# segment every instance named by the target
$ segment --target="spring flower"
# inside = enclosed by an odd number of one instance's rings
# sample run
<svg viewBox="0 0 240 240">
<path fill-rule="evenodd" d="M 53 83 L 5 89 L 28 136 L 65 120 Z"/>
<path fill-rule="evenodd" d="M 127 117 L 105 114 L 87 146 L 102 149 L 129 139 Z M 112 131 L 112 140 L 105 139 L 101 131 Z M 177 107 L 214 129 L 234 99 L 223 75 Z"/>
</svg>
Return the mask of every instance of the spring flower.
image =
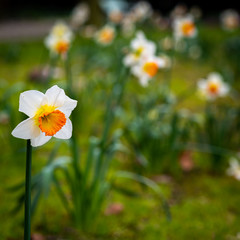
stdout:
<svg viewBox="0 0 240 240">
<path fill-rule="evenodd" d="M 183 17 L 178 17 L 174 19 L 173 25 L 174 31 L 174 35 L 176 40 L 183 38 L 192 38 L 196 36 L 197 34 L 197 30 L 192 16 L 190 15 Z"/>
<path fill-rule="evenodd" d="M 229 86 L 225 83 L 224 82 L 221 75 L 217 73 L 212 73 L 208 75 L 207 79 L 202 79 L 198 81 L 198 88 L 201 94 L 207 98 L 209 100 L 213 100 L 217 98 L 218 97 L 222 97 L 228 94 L 229 90 Z"/>
<path fill-rule="evenodd" d="M 111 44 L 115 37 L 115 28 L 109 25 L 105 25 L 103 28 L 96 32 L 96 33 L 95 37 L 97 42 L 103 45 L 107 45 Z"/>
<path fill-rule="evenodd" d="M 54 54 L 65 55 L 69 49 L 71 42 L 73 38 L 73 34 L 71 30 L 65 23 L 61 22 L 55 24 L 52 29 L 49 35 L 46 37 L 45 42 L 46 47 L 50 50 L 51 54 Z"/>
<path fill-rule="evenodd" d="M 132 66 L 139 63 L 140 62 L 142 58 L 146 58 L 146 57 L 154 55 L 156 50 L 156 45 L 152 42 L 146 39 L 144 33 L 140 31 L 136 33 L 136 38 L 132 40 L 130 44 L 131 48 L 131 52 L 128 54 L 126 56 L 123 61 L 125 66 Z"/>
<path fill-rule="evenodd" d="M 118 10 L 111 10 L 113 11 L 109 12 L 108 16 L 109 20 L 115 24 L 120 24 L 124 16 L 122 11 Z"/>
<path fill-rule="evenodd" d="M 72 111 L 77 105 L 77 101 L 69 98 L 70 97 L 66 96 L 64 90 L 55 85 L 47 90 L 45 94 L 35 90 L 26 91 L 20 94 L 19 107 L 19 111 L 24 113 L 30 118 L 28 118 L 16 126 L 16 128 L 12 132 L 12 136 L 23 139 L 31 139 L 31 145 L 35 147 L 40 146 L 44 144 L 50 140 L 53 136 L 60 139 L 67 139 L 71 138 L 72 134 L 72 125 L 71 121 L 69 117 Z"/>
<path fill-rule="evenodd" d="M 230 31 L 235 29 L 239 27 L 240 19 L 238 12 L 232 9 L 227 9 L 229 10 L 225 10 L 220 16 L 220 19 L 222 26 L 225 30 L 229 30 Z"/>
<path fill-rule="evenodd" d="M 142 61 L 138 64 L 134 66 L 131 68 L 132 74 L 136 76 L 139 80 L 141 85 L 145 87 L 146 86 L 148 85 L 149 80 L 153 78 L 157 73 L 159 69 L 160 68 L 164 68 L 165 66 L 165 62 L 162 58 L 154 56 L 151 56 L 146 59 L 142 59 Z"/>
<path fill-rule="evenodd" d="M 89 19 L 90 11 L 88 4 L 84 3 L 80 3 L 73 9 L 71 17 L 71 25 L 75 28 L 77 28 L 81 26 Z"/>
<path fill-rule="evenodd" d="M 237 159 L 235 158 L 231 158 L 229 162 L 230 166 L 227 170 L 227 174 L 230 176 L 232 176 L 238 180 L 240 180 L 240 165 Z"/>
<path fill-rule="evenodd" d="M 147 2 L 145 1 L 141 1 L 137 3 L 133 6 L 132 10 L 131 10 L 134 15 L 134 16 L 136 20 L 137 21 L 141 21 L 146 19 L 147 18 L 151 17 L 151 16 L 153 12 L 151 5 Z"/>
</svg>

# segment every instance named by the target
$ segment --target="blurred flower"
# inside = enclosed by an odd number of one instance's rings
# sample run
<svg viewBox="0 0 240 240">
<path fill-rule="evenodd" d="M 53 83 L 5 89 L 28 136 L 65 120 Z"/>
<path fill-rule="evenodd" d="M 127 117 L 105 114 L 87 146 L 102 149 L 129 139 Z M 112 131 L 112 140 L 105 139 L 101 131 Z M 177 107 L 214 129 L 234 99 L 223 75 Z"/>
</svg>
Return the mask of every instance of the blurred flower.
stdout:
<svg viewBox="0 0 240 240">
<path fill-rule="evenodd" d="M 109 20 L 115 24 L 120 24 L 123 19 L 124 15 L 123 14 L 120 10 L 112 10 L 108 15 Z"/>
<path fill-rule="evenodd" d="M 201 57 L 202 53 L 202 52 L 201 48 L 197 45 L 192 45 L 189 49 L 189 56 L 193 59 L 199 59 Z"/>
<path fill-rule="evenodd" d="M 194 164 L 192 156 L 192 152 L 190 151 L 184 151 L 180 156 L 179 163 L 180 161 L 180 165 L 183 171 L 189 172 L 190 171 L 194 168 Z"/>
<path fill-rule="evenodd" d="M 141 21 L 146 19 L 147 18 L 151 17 L 151 16 L 153 12 L 151 5 L 148 2 L 144 1 L 139 1 L 141 2 L 137 2 L 133 7 L 132 10 L 131 10 L 135 17 L 136 21 Z"/>
<path fill-rule="evenodd" d="M 229 86 L 225 83 L 224 82 L 221 75 L 218 73 L 210 73 L 207 78 L 208 79 L 202 79 L 198 81 L 198 88 L 201 94 L 209 100 L 213 100 L 217 98 L 218 97 L 222 97 L 228 94 L 229 90 Z"/>
<path fill-rule="evenodd" d="M 87 38 L 93 38 L 96 33 L 97 29 L 96 26 L 92 25 L 88 25 L 84 27 L 83 30 L 83 35 Z"/>
<path fill-rule="evenodd" d="M 127 16 L 126 14 L 122 20 L 121 25 L 121 30 L 124 36 L 127 37 L 131 36 L 134 32 L 135 30 L 135 22 L 132 18 L 131 15 L 127 14 Z"/>
<path fill-rule="evenodd" d="M 46 47 L 50 49 L 51 54 L 58 54 L 63 56 L 66 55 L 67 51 L 69 50 L 70 44 L 73 38 L 73 34 L 71 30 L 66 24 L 62 22 L 57 22 L 59 23 L 55 24 L 50 33 L 47 37 L 46 36 L 45 43 Z"/>
<path fill-rule="evenodd" d="M 76 29 L 77 28 L 79 28 L 81 26 L 89 19 L 90 11 L 89 7 L 87 3 L 80 3 L 73 9 L 71 17 L 71 26 Z"/>
<path fill-rule="evenodd" d="M 164 37 L 160 42 L 160 46 L 161 46 L 163 50 L 168 51 L 166 50 L 171 50 L 173 48 L 174 44 L 173 39 L 171 37 L 167 36 L 168 37 Z"/>
<path fill-rule="evenodd" d="M 174 36 L 176 40 L 183 38 L 192 38 L 196 36 L 197 34 L 197 30 L 192 16 L 190 15 L 189 15 L 182 17 L 178 17 L 174 19 L 173 24 Z"/>
<path fill-rule="evenodd" d="M 16 126 L 16 128 L 12 132 L 12 136 L 23 139 L 31 139 L 31 145 L 35 147 L 40 146 L 44 144 L 50 140 L 52 136 L 62 139 L 67 139 L 71 138 L 72 134 L 72 125 L 71 121 L 69 117 L 72 111 L 77 105 L 77 101 L 69 98 L 70 97 L 66 96 L 64 90 L 55 85 L 47 90 L 45 94 L 35 90 L 26 91 L 20 94 L 19 107 L 19 111 L 24 113 L 30 117 L 28 118 Z"/>
<path fill-rule="evenodd" d="M 146 58 L 146 57 L 154 55 L 156 50 L 156 46 L 153 42 L 146 39 L 144 33 L 140 31 L 138 31 L 135 38 L 132 40 L 130 44 L 131 50 L 129 54 L 127 54 L 123 61 L 125 66 L 132 66 L 139 63 L 140 62 L 142 58 Z"/>
<path fill-rule="evenodd" d="M 236 158 L 232 157 L 233 158 L 230 158 L 229 164 L 230 164 L 229 168 L 227 170 L 227 174 L 230 176 L 232 176 L 238 180 L 240 180 L 240 166 L 239 162 Z"/>
<path fill-rule="evenodd" d="M 220 19 L 222 26 L 225 30 L 234 30 L 239 27 L 240 19 L 238 12 L 232 9 L 227 9 L 229 10 L 225 10 L 220 16 Z"/>
<path fill-rule="evenodd" d="M 178 6 L 177 4 L 171 12 L 170 15 L 172 18 L 181 17 L 185 15 L 186 15 L 187 11 L 187 9 L 186 5 L 182 4 L 178 4 Z"/>
<path fill-rule="evenodd" d="M 139 80 L 141 85 L 143 86 L 147 86 L 150 79 L 154 77 L 157 73 L 159 69 L 160 68 L 164 68 L 165 66 L 165 62 L 162 58 L 154 56 L 149 56 L 149 57 L 142 59 L 141 60 L 138 65 L 133 66 L 131 70 L 132 74 L 136 76 Z"/>
<path fill-rule="evenodd" d="M 201 9 L 197 6 L 193 6 L 192 8 L 191 6 L 190 13 L 195 19 L 200 19 L 202 15 L 202 13 Z"/>
<path fill-rule="evenodd" d="M 101 44 L 103 45 L 107 45 L 111 44 L 115 37 L 115 28 L 109 25 L 105 25 L 103 28 L 96 32 L 95 37 L 96 41 Z"/>
<path fill-rule="evenodd" d="M 9 115 L 6 111 L 0 111 L 0 124 L 5 125 L 9 123 L 10 116 Z"/>
<path fill-rule="evenodd" d="M 107 207 L 107 208 L 104 213 L 106 214 L 104 215 L 116 215 L 122 213 L 124 209 L 124 205 L 121 203 L 113 203 L 111 204 Z"/>
</svg>

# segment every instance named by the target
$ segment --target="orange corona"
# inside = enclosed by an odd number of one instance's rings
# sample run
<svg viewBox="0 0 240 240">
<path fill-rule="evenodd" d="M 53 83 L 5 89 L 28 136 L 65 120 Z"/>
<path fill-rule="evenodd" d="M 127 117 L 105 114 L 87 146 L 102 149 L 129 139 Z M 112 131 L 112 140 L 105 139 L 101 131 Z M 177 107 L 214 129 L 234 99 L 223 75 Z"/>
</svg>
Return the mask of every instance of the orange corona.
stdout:
<svg viewBox="0 0 240 240">
<path fill-rule="evenodd" d="M 144 64 L 143 69 L 149 76 L 154 77 L 157 73 L 158 69 L 158 65 L 154 62 L 148 62 Z"/>
</svg>

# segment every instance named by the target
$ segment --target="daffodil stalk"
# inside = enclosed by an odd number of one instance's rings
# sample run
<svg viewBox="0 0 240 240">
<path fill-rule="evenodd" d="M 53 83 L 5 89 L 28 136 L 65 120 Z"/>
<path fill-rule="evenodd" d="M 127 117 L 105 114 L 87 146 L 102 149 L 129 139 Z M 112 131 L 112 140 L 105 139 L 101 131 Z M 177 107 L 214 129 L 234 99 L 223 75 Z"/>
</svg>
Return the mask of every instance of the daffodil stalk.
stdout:
<svg viewBox="0 0 240 240">
<path fill-rule="evenodd" d="M 24 240 L 30 240 L 31 238 L 31 170 L 32 152 L 32 148 L 30 140 L 27 140 L 27 144 L 26 163 L 26 169 L 25 188 L 25 209 L 24 228 Z"/>
</svg>

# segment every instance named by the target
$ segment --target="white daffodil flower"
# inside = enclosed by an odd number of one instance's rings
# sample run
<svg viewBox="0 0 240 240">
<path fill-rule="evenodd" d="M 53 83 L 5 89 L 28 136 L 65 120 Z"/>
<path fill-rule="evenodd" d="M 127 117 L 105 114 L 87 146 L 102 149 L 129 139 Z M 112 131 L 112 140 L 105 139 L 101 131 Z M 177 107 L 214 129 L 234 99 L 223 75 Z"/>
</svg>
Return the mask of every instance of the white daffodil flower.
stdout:
<svg viewBox="0 0 240 240">
<path fill-rule="evenodd" d="M 229 162 L 230 166 L 227 170 L 227 174 L 230 176 L 232 176 L 238 180 L 240 180 L 240 165 L 237 159 L 235 158 L 231 158 Z"/>
<path fill-rule="evenodd" d="M 173 26 L 174 34 L 175 39 L 178 40 L 182 38 L 192 38 L 196 36 L 197 34 L 197 30 L 194 21 L 193 17 L 190 15 L 186 15 L 188 16 L 180 17 L 176 17 L 173 22 Z"/>
<path fill-rule="evenodd" d="M 146 86 L 148 85 L 149 80 L 155 76 L 160 68 L 164 68 L 166 63 L 165 64 L 165 60 L 163 58 L 154 56 L 151 56 L 147 58 L 142 60 L 140 63 L 132 67 L 131 70 L 132 74 L 136 76 L 139 80 L 141 85 L 145 87 Z"/>
<path fill-rule="evenodd" d="M 224 82 L 221 75 L 218 73 L 210 73 L 207 78 L 208 79 L 202 79 L 198 81 L 198 88 L 201 95 L 205 97 L 209 100 L 213 100 L 217 98 L 218 97 L 222 97 L 228 94 L 230 87 L 225 83 Z"/>
<path fill-rule="evenodd" d="M 238 28 L 240 23 L 240 17 L 237 11 L 236 11 L 232 9 L 227 9 L 229 10 L 225 10 L 220 16 L 220 19 L 222 26 L 225 30 L 229 30 L 230 31 L 234 30 Z"/>
<path fill-rule="evenodd" d="M 103 28 L 96 32 L 95 37 L 96 41 L 100 44 L 103 45 L 107 46 L 105 45 L 110 45 L 114 39 L 115 37 L 115 28 L 109 25 L 105 25 Z"/>
<path fill-rule="evenodd" d="M 153 42 L 146 39 L 144 33 L 140 31 L 138 31 L 136 35 L 136 38 L 132 40 L 130 44 L 131 48 L 131 52 L 125 56 L 125 57 L 123 60 L 124 65 L 127 66 L 133 66 L 139 63 L 142 59 L 142 58 L 146 58 L 155 54 L 156 50 L 156 46 Z"/>
<path fill-rule="evenodd" d="M 73 34 L 71 30 L 65 23 L 61 22 L 55 24 L 52 29 L 50 33 L 45 39 L 45 43 L 46 47 L 50 50 L 51 53 L 56 55 L 57 54 L 62 55 L 66 54 L 70 46 L 71 42 L 73 38 Z"/>
<path fill-rule="evenodd" d="M 16 128 L 12 132 L 12 136 L 23 139 L 31 139 L 31 145 L 35 147 L 40 146 L 44 144 L 54 137 L 61 139 L 67 139 L 71 138 L 72 134 L 72 125 L 71 121 L 69 117 L 72 111 L 77 105 L 77 101 L 70 98 L 65 94 L 64 90 L 55 85 L 47 90 L 45 94 L 36 90 L 32 90 L 26 91 L 20 94 L 19 107 L 19 111 L 24 113 L 30 118 L 28 118 L 16 126 Z"/>
</svg>

